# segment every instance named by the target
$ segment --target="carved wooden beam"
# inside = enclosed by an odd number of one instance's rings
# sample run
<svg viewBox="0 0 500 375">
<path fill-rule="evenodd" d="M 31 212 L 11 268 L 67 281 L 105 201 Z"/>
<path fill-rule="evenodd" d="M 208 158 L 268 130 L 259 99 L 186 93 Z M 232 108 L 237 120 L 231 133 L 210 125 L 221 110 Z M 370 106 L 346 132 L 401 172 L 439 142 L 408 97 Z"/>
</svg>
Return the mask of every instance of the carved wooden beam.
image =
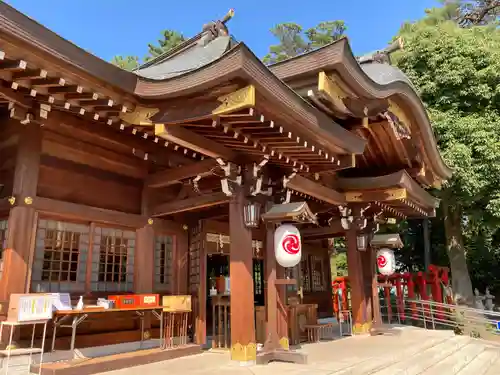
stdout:
<svg viewBox="0 0 500 375">
<path fill-rule="evenodd" d="M 350 114 L 349 109 L 345 105 L 343 101 L 348 96 L 336 82 L 327 76 L 325 72 L 321 71 L 318 75 L 318 92 L 322 97 L 326 99 L 339 111 L 346 114 Z"/>
<path fill-rule="evenodd" d="M 254 107 L 256 102 L 256 93 L 254 85 L 250 85 L 229 94 L 221 96 L 217 99 L 221 104 L 216 108 L 212 112 L 213 115 L 218 115 L 232 112 Z"/>
<path fill-rule="evenodd" d="M 297 175 L 288 181 L 286 187 L 296 191 L 310 196 L 333 205 L 338 205 L 342 204 L 346 202 L 345 198 L 343 194 L 337 191 L 319 184 L 304 177 L 299 175 Z"/>
<path fill-rule="evenodd" d="M 219 167 L 216 161 L 212 159 L 208 159 L 203 161 L 176 168 L 170 169 L 152 174 L 147 177 L 146 185 L 151 188 L 157 188 L 164 187 L 179 183 L 183 180 L 199 176 L 203 177 L 211 174 L 214 168 Z"/>
<path fill-rule="evenodd" d="M 407 190 L 404 188 L 393 188 L 391 189 L 359 191 L 353 191 L 345 192 L 345 198 L 347 202 L 385 202 L 389 201 L 402 200 L 407 198 Z"/>
<path fill-rule="evenodd" d="M 172 214 L 196 210 L 221 204 L 228 203 L 230 198 L 222 192 L 216 192 L 211 194 L 203 195 L 194 198 L 190 198 L 178 201 L 164 203 L 157 206 L 153 208 L 152 212 L 152 216 L 156 217 L 161 216 L 170 215 Z"/>
<path fill-rule="evenodd" d="M 227 160 L 236 160 L 236 153 L 222 145 L 212 140 L 179 126 L 174 126 L 168 127 L 162 124 L 155 124 L 155 135 L 184 147 L 208 156 L 214 158 L 221 158 Z"/>
<path fill-rule="evenodd" d="M 345 234 L 345 229 L 343 229 L 341 223 L 339 219 L 332 221 L 328 227 L 310 228 L 302 229 L 301 234 L 304 239 L 317 239 L 330 238 L 341 235 Z"/>
</svg>

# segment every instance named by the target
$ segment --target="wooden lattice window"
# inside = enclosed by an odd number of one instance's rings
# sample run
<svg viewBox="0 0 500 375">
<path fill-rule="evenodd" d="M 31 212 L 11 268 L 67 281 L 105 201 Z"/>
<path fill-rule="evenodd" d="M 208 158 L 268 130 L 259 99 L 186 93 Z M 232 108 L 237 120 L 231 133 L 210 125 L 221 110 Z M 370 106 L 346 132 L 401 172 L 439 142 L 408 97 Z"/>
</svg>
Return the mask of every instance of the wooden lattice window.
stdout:
<svg viewBox="0 0 500 375">
<path fill-rule="evenodd" d="M 107 228 L 95 227 L 93 238 L 92 261 L 92 267 L 91 290 L 96 291 L 133 291 L 134 266 L 135 232 Z"/>
<path fill-rule="evenodd" d="M 36 292 L 60 292 L 83 291 L 85 287 L 86 265 L 88 246 L 89 226 L 56 221 L 39 220 L 37 231 L 37 238 L 32 273 L 32 290 Z"/>
<path fill-rule="evenodd" d="M 0 279 L 2 278 L 3 272 L 3 253 L 6 248 L 7 244 L 7 238 L 8 220 L 0 220 Z"/>
<path fill-rule="evenodd" d="M 323 258 L 318 256 L 310 256 L 310 265 L 312 285 L 312 291 L 317 292 L 326 290 L 325 285 L 325 279 L 323 263 Z"/>
<path fill-rule="evenodd" d="M 263 273 L 262 265 L 261 261 L 257 260 L 254 260 L 253 268 L 254 276 L 254 294 L 257 295 L 262 295 L 263 293 L 263 283 L 262 279 Z"/>
<path fill-rule="evenodd" d="M 300 265 L 300 275 L 302 286 L 304 292 L 310 292 L 311 290 L 311 281 L 310 274 L 309 261 L 308 257 L 305 257 L 301 260 Z"/>
<path fill-rule="evenodd" d="M 190 235 L 189 256 L 189 287 L 191 292 L 197 294 L 200 282 L 200 253 L 202 244 L 201 231 L 201 223 L 195 227 L 191 229 Z"/>
<path fill-rule="evenodd" d="M 172 264 L 174 241 L 174 237 L 165 235 L 155 237 L 155 258 L 154 262 L 155 266 L 155 289 L 159 291 L 171 291 L 172 271 Z"/>
</svg>

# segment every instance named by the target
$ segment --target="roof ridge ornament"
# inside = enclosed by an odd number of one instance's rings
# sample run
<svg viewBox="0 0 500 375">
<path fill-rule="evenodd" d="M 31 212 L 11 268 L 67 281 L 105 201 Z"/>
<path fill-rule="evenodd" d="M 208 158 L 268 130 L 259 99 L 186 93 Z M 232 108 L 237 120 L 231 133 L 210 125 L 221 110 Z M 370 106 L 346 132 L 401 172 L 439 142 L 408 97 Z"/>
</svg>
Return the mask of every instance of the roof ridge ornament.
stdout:
<svg viewBox="0 0 500 375">
<path fill-rule="evenodd" d="M 220 36 L 229 36 L 229 31 L 226 25 L 227 22 L 234 17 L 234 10 L 232 7 L 227 13 L 221 20 L 213 21 L 207 23 L 203 25 L 202 30 L 203 36 L 200 40 L 199 43 L 204 46 L 206 45 L 215 39 Z"/>
<path fill-rule="evenodd" d="M 365 63 L 373 62 L 378 63 L 382 63 L 391 64 L 390 55 L 395 52 L 399 50 L 404 48 L 404 41 L 402 37 L 400 37 L 395 40 L 388 46 L 383 49 L 372 52 L 359 57 L 357 59 L 360 64 Z"/>
</svg>

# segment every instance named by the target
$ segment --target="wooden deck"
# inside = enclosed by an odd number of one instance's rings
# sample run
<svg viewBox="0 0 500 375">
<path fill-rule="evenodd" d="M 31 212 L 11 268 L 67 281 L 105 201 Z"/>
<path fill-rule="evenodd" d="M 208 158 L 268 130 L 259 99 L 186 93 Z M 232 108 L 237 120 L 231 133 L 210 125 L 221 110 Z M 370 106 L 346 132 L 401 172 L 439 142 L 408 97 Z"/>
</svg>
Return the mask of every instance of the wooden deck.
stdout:
<svg viewBox="0 0 500 375">
<path fill-rule="evenodd" d="M 266 366 L 241 367 L 230 361 L 227 354 L 205 352 L 199 355 L 153 364 L 105 373 L 109 375 L 154 375 L 158 374 L 207 375 L 332 375 L 446 375 L 450 374 L 469 375 L 498 375 L 500 371 L 500 346 L 483 341 L 461 336 L 454 336 L 452 332 L 432 331 L 408 327 L 404 328 L 401 336 L 351 337 L 328 342 L 306 345 L 302 349 L 309 354 L 309 362 L 306 366 L 282 363 L 272 363 Z"/>
<path fill-rule="evenodd" d="M 463 336 L 456 336 L 450 331 L 428 331 L 416 328 L 404 327 L 400 336 L 351 337 L 336 340 L 336 341 L 305 345 L 302 350 L 308 354 L 308 365 L 298 365 L 283 363 L 272 363 L 266 366 L 241 367 L 229 360 L 229 355 L 225 352 L 208 352 L 181 358 L 135 366 L 131 363 L 124 369 L 100 373 L 110 375 L 155 375 L 159 374 L 180 375 L 335 375 L 446 375 L 450 374 L 467 375 L 498 375 L 500 370 L 500 345 Z M 28 373 L 20 369 L 8 373 L 19 375 Z"/>
</svg>

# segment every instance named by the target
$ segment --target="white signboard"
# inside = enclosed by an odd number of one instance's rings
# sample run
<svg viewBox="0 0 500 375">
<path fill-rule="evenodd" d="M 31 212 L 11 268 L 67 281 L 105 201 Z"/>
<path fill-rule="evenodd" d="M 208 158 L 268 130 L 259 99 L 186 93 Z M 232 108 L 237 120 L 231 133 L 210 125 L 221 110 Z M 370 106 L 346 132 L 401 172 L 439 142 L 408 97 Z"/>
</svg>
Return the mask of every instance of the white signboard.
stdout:
<svg viewBox="0 0 500 375">
<path fill-rule="evenodd" d="M 17 316 L 17 321 L 21 322 L 28 321 L 47 320 L 52 319 L 53 307 L 53 296 L 46 294 L 35 295 L 24 295 L 19 297 Z"/>
</svg>

